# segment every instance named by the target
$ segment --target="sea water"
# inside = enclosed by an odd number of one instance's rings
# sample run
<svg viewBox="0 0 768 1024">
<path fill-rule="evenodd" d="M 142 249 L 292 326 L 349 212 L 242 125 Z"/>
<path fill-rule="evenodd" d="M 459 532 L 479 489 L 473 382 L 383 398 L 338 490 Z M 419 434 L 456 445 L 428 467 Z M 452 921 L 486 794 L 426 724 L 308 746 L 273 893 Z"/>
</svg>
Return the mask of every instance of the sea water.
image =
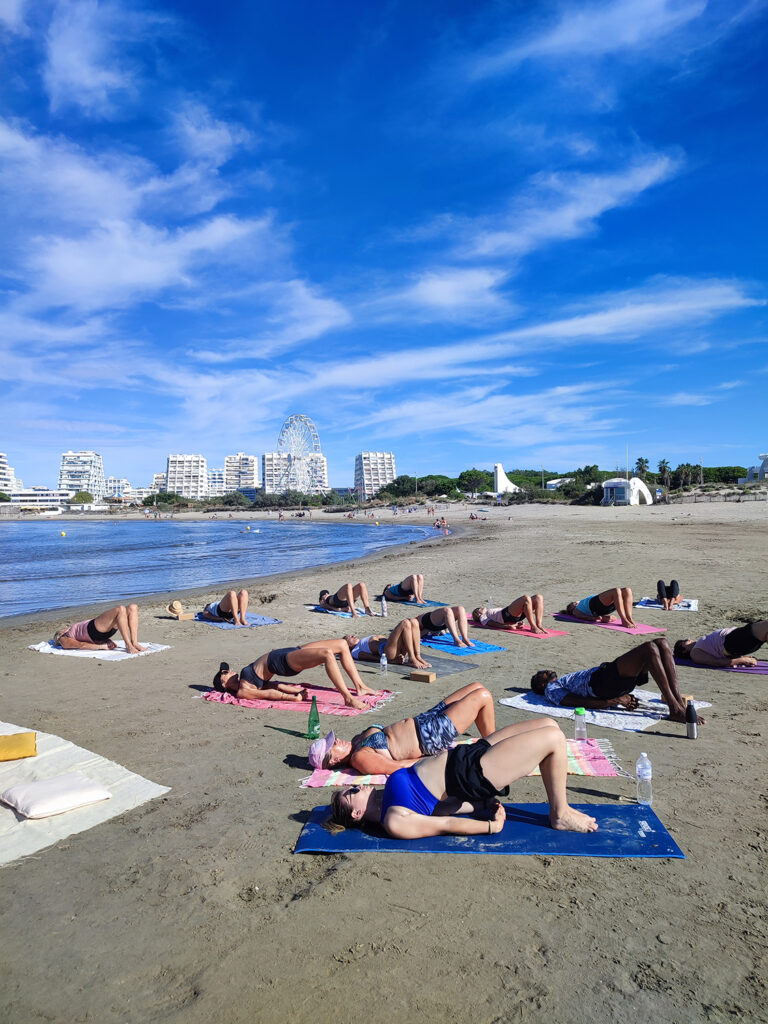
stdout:
<svg viewBox="0 0 768 1024">
<path fill-rule="evenodd" d="M 406 543 L 432 534 L 430 528 L 393 525 L 260 521 L 179 521 L 167 520 L 84 522 L 62 521 L 0 523 L 0 617 L 106 601 L 122 603 L 142 595 L 220 584 L 227 581 L 257 577 L 357 558 L 390 545 Z M 330 577 L 327 584 L 331 590 L 346 581 Z M 373 588 L 391 581 L 382 579 L 372 584 Z"/>
</svg>

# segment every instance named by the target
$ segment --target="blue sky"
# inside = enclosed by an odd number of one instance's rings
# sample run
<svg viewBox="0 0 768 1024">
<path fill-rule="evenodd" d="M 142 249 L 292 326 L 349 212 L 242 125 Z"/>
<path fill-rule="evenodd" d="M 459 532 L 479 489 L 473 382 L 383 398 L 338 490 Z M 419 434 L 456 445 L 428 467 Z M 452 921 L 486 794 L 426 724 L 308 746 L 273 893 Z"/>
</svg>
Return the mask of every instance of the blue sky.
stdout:
<svg viewBox="0 0 768 1024">
<path fill-rule="evenodd" d="M 399 472 L 454 474 L 469 466 L 545 467 L 557 471 L 593 462 L 608 470 L 630 458 L 751 465 L 768 440 L 764 395 L 768 375 L 766 287 L 766 3 L 762 0 L 618 0 L 596 3 L 514 3 L 449 0 L 377 3 L 235 0 L 227 4 L 0 0 L 0 194 L 4 256 L 0 268 L 0 373 L 5 427 L 0 442 L 25 484 L 55 483 L 61 450 L 82 447 L 101 451 L 107 472 L 145 485 L 171 451 L 201 452 L 216 466 L 228 452 L 272 450 L 287 415 L 307 413 L 318 427 L 332 483 L 351 483 L 354 453 L 364 448 L 395 450 Z"/>
</svg>

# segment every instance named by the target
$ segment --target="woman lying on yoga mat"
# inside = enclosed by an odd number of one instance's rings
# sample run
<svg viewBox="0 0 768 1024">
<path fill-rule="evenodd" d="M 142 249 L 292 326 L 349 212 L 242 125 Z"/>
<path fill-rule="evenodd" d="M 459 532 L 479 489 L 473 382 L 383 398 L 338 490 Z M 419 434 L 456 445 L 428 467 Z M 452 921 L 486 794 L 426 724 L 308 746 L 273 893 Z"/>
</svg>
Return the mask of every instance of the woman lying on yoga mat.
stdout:
<svg viewBox="0 0 768 1024">
<path fill-rule="evenodd" d="M 206 619 L 216 622 L 227 622 L 237 625 L 247 626 L 246 614 L 249 600 L 248 590 L 243 589 L 238 592 L 231 590 L 219 601 L 206 604 L 202 613 Z"/>
<path fill-rule="evenodd" d="M 468 623 L 466 611 L 463 606 L 454 606 L 450 607 L 437 607 L 415 618 L 422 636 L 428 634 L 449 631 L 456 645 L 471 647 L 475 644 L 468 638 Z"/>
<path fill-rule="evenodd" d="M 683 599 L 680 595 L 680 589 L 678 581 L 674 578 L 668 586 L 661 578 L 657 583 L 657 599 L 665 611 L 672 610 L 676 604 L 681 603 Z"/>
<path fill-rule="evenodd" d="M 512 626 L 517 629 L 524 629 L 524 620 L 527 620 L 532 631 L 536 633 L 542 633 L 546 632 L 543 626 L 544 600 L 541 594 L 528 595 L 524 594 L 504 608 L 490 608 L 483 606 L 474 609 L 471 616 L 482 625 L 490 628 Z"/>
<path fill-rule="evenodd" d="M 681 659 L 689 659 L 699 664 L 723 667 L 755 667 L 759 660 L 752 656 L 760 647 L 768 641 L 768 620 L 752 621 L 744 626 L 727 628 L 710 633 L 695 640 L 690 638 L 678 641 L 673 648 L 675 657 Z"/>
<path fill-rule="evenodd" d="M 120 605 L 102 613 L 93 619 L 87 620 L 63 627 L 57 630 L 53 638 L 53 645 L 69 650 L 114 650 L 118 646 L 111 638 L 119 630 L 125 644 L 126 652 L 132 654 L 141 653 L 146 649 L 138 644 L 138 607 L 135 603 L 128 606 Z"/>
<path fill-rule="evenodd" d="M 507 795 L 510 784 L 528 775 L 538 764 L 550 806 L 549 820 L 552 828 L 586 833 L 598 830 L 595 819 L 569 806 L 566 793 L 567 759 L 565 735 L 552 719 L 528 721 L 505 727 L 473 745 L 463 745 L 421 760 L 412 766 L 400 769 L 389 777 L 383 791 L 369 786 L 350 786 L 335 792 L 331 801 L 332 814 L 327 826 L 331 832 L 368 822 L 380 824 L 392 838 L 413 839 L 441 835 L 484 835 L 502 832 L 507 812 L 496 798 Z M 458 817 L 470 813 L 474 817 Z"/>
<path fill-rule="evenodd" d="M 659 638 L 641 644 L 613 661 L 605 662 L 598 666 L 560 676 L 552 670 L 540 670 L 531 677 L 530 684 L 533 691 L 555 705 L 598 709 L 618 707 L 634 711 L 640 703 L 632 694 L 634 688 L 647 684 L 649 673 L 656 683 L 669 710 L 669 720 L 685 723 L 686 703 L 679 691 L 675 665 L 669 645 L 665 639 Z"/>
<path fill-rule="evenodd" d="M 358 613 L 355 607 L 355 602 L 358 598 L 362 600 L 366 614 L 372 616 L 368 592 L 365 584 L 361 582 L 356 584 L 347 583 L 341 586 L 335 594 L 331 594 L 328 590 L 321 590 L 317 604 L 330 611 L 339 611 L 350 612 L 353 617 L 358 617 Z"/>
<path fill-rule="evenodd" d="M 323 665 L 329 679 L 344 698 L 345 705 L 360 710 L 366 708 L 363 703 L 350 694 L 336 660 L 338 657 L 345 672 L 354 685 L 357 697 L 369 695 L 375 692 L 365 685 L 360 678 L 345 639 L 336 638 L 309 643 L 298 647 L 273 650 L 263 655 L 236 673 L 223 661 L 213 680 L 213 688 L 221 692 L 228 692 L 240 699 L 256 699 L 298 701 L 307 700 L 307 690 L 301 686 L 277 682 L 269 685 L 274 676 L 295 676 L 308 669 Z"/>
<path fill-rule="evenodd" d="M 309 759 L 314 768 L 352 768 L 362 774 L 391 774 L 401 768 L 410 766 L 420 759 L 446 749 L 474 723 L 484 738 L 495 731 L 495 718 L 493 697 L 481 683 L 472 683 L 455 692 L 429 710 L 415 717 L 401 720 L 388 726 L 373 725 L 357 735 L 350 741 L 338 739 L 332 730 L 324 739 L 317 740 L 310 746 Z"/>
<path fill-rule="evenodd" d="M 637 628 L 632 615 L 633 605 L 633 595 L 630 587 L 616 587 L 583 599 L 578 602 L 570 602 L 564 613 L 570 616 L 588 621 L 607 622 L 616 621 L 611 614 L 614 610 L 618 613 L 622 625 L 627 628 Z"/>
<path fill-rule="evenodd" d="M 353 659 L 357 661 L 379 662 L 383 652 L 386 656 L 387 662 L 394 664 L 404 664 L 406 661 L 415 668 L 431 668 L 430 664 L 421 657 L 420 633 L 416 619 L 404 619 L 387 635 L 376 635 L 360 638 L 355 635 L 347 635 L 343 638 L 348 643 Z"/>
<path fill-rule="evenodd" d="M 413 574 L 408 576 L 402 582 L 395 584 L 389 584 L 384 588 L 383 595 L 388 601 L 400 602 L 424 603 L 424 576 L 421 574 Z"/>
</svg>

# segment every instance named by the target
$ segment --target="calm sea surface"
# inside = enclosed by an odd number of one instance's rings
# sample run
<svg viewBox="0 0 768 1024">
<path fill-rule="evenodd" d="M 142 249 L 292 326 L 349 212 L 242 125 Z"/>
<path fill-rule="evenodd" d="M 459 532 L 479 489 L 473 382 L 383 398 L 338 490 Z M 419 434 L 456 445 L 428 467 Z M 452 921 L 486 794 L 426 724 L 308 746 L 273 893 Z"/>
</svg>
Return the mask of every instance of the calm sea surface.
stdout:
<svg viewBox="0 0 768 1024">
<path fill-rule="evenodd" d="M 32 522 L 0 523 L 0 617 L 110 600 L 120 603 L 145 594 L 188 588 L 300 569 L 315 565 L 355 558 L 393 544 L 400 544 L 429 535 L 429 528 L 385 525 L 259 522 L 248 524 L 237 521 L 183 522 L 150 520 L 125 522 Z"/>
</svg>

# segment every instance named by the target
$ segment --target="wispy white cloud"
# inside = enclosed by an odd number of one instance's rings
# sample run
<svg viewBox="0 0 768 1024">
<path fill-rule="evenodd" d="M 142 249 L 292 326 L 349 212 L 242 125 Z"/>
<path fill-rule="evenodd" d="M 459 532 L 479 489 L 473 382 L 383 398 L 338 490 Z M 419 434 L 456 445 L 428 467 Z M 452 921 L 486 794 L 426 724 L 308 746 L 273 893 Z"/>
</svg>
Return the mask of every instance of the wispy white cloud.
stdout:
<svg viewBox="0 0 768 1024">
<path fill-rule="evenodd" d="M 712 404 L 713 398 L 707 395 L 698 393 L 681 391 L 665 396 L 658 397 L 657 404 L 667 406 L 704 406 Z"/>
<path fill-rule="evenodd" d="M 187 100 L 173 115 L 173 129 L 183 151 L 193 162 L 211 163 L 217 167 L 226 163 L 238 148 L 254 143 L 253 135 L 243 125 L 215 117 L 205 105 L 197 101 Z"/>
<path fill-rule="evenodd" d="M 682 160 L 668 155 L 652 155 L 618 171 L 601 173 L 554 173 L 537 175 L 524 194 L 513 199 L 508 210 L 474 219 L 457 219 L 451 222 L 452 229 L 460 238 L 454 252 L 464 258 L 486 258 L 490 256 L 510 255 L 519 257 L 552 243 L 581 237 L 593 231 L 599 217 L 608 211 L 630 204 L 647 190 L 668 180 L 680 170 Z"/>
<path fill-rule="evenodd" d="M 405 287 L 385 290 L 380 294 L 363 299 L 359 306 L 361 317 L 385 322 L 403 320 L 414 322 L 447 322 L 468 323 L 495 319 L 501 316 L 509 317 L 517 312 L 517 305 L 500 291 L 509 276 L 507 271 L 492 267 L 462 267 L 438 266 L 419 272 Z"/>
<path fill-rule="evenodd" d="M 15 33 L 25 34 L 27 29 L 25 22 L 25 16 L 26 0 L 3 0 L 0 4 L 0 25 Z"/>
<path fill-rule="evenodd" d="M 132 44 L 146 40 L 165 19 L 106 0 L 60 0 L 55 5 L 46 36 L 47 59 L 43 74 L 52 112 L 68 107 L 76 107 L 89 117 L 104 118 L 110 116 L 120 104 L 135 96 L 141 83 L 141 73 L 137 63 L 128 56 Z"/>
<path fill-rule="evenodd" d="M 560 59 L 573 56 L 598 57 L 623 51 L 646 49 L 697 18 L 706 10 L 707 0 L 616 0 L 612 2 L 588 5 L 576 4 L 569 6 L 556 23 L 523 42 L 515 40 L 473 56 L 469 62 L 467 71 L 470 81 L 504 75 L 527 59 Z"/>
</svg>

